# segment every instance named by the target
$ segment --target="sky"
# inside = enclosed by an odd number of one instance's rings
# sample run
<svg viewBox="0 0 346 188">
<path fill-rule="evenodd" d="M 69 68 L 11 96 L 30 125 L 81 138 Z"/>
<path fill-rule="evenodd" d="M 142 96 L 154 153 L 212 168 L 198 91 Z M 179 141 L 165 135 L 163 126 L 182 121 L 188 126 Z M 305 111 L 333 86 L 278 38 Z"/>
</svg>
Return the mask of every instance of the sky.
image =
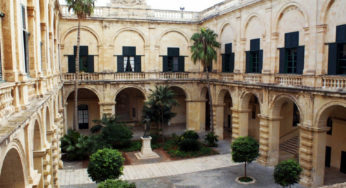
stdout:
<svg viewBox="0 0 346 188">
<path fill-rule="evenodd" d="M 148 5 L 152 8 L 155 9 L 177 10 L 181 9 L 179 8 L 184 6 L 186 11 L 201 11 L 223 1 L 224 0 L 146 0 Z M 97 0 L 96 2 L 96 6 L 102 6 L 106 5 L 111 1 L 109 0 Z M 65 0 L 60 0 L 61 4 L 65 4 L 64 3 Z"/>
</svg>

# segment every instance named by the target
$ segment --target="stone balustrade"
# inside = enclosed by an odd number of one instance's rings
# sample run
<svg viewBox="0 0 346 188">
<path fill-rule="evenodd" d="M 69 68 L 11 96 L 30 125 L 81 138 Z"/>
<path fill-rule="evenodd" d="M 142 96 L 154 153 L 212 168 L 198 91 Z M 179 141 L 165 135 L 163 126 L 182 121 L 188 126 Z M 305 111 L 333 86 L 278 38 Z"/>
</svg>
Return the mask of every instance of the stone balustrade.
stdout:
<svg viewBox="0 0 346 188">
<path fill-rule="evenodd" d="M 286 74 L 277 74 L 279 75 L 275 75 L 275 83 L 284 86 L 300 86 L 304 85 L 302 83 L 303 76 L 302 75 Z"/>
<path fill-rule="evenodd" d="M 13 100 L 14 101 L 13 97 L 14 91 L 14 85 L 16 84 L 10 83 L 1 83 L 0 86 L 0 119 L 2 119 L 10 115 L 14 112 L 15 108 L 14 110 Z"/>
<path fill-rule="evenodd" d="M 79 81 L 135 81 L 158 80 L 206 80 L 206 74 L 202 72 L 147 72 L 145 73 L 141 72 L 138 73 L 134 72 L 128 73 L 83 73 L 79 74 Z M 249 84 L 266 84 L 275 85 L 283 87 L 306 87 L 313 88 L 315 84 L 311 84 L 311 76 L 300 75 L 292 74 L 274 74 L 269 76 L 270 78 L 268 79 L 268 75 L 258 74 L 239 74 L 241 79 L 235 79 L 236 74 L 232 73 L 215 73 L 213 72 L 208 74 L 211 81 L 235 82 L 241 82 Z M 313 82 L 317 83 L 316 88 L 326 89 L 331 90 L 346 90 L 346 77 L 342 76 L 318 76 L 313 78 Z M 75 80 L 75 73 L 66 73 L 62 75 L 65 82 L 70 82 Z M 273 81 L 268 82 L 264 80 L 271 80 Z M 262 79 L 265 75 L 267 79 Z M 307 81 L 303 82 L 305 78 Z"/>
</svg>

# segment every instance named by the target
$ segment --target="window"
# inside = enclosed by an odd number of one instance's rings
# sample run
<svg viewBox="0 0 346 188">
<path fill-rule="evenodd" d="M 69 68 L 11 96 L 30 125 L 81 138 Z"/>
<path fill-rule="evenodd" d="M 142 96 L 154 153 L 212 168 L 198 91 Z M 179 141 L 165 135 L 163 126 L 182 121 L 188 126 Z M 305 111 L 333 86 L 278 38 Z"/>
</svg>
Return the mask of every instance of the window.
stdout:
<svg viewBox="0 0 346 188">
<path fill-rule="evenodd" d="M 28 44 L 29 36 L 29 32 L 27 31 L 26 20 L 26 13 L 25 6 L 22 6 L 22 17 L 23 35 L 23 39 L 24 61 L 24 69 L 26 73 L 29 73 L 29 48 Z"/>
<path fill-rule="evenodd" d="M 88 105 L 86 105 L 82 104 L 84 105 L 79 105 L 78 108 L 78 115 L 79 121 L 78 119 L 79 129 L 88 129 L 89 127 L 89 118 L 88 109 Z"/>
<path fill-rule="evenodd" d="M 229 44 L 225 44 L 225 52 L 226 53 L 222 54 L 222 72 L 233 72 L 234 70 L 234 53 L 232 53 L 232 43 L 227 43 Z"/>
<path fill-rule="evenodd" d="M 262 72 L 263 52 L 264 51 L 260 50 L 260 39 L 254 39 L 250 40 L 250 51 L 247 51 L 246 54 L 246 73 L 260 73 Z"/>
<path fill-rule="evenodd" d="M 304 59 L 305 47 L 303 46 L 299 46 L 299 32 L 292 32 L 290 33 L 286 33 L 285 36 L 285 46 L 284 48 L 280 48 L 280 62 L 279 73 L 288 74 L 301 74 L 303 73 L 304 65 Z"/>
<path fill-rule="evenodd" d="M 327 127 L 331 128 L 330 129 L 327 133 L 328 135 L 332 135 L 332 133 L 333 123 L 332 118 L 329 117 L 327 120 Z"/>
<path fill-rule="evenodd" d="M 346 24 L 344 25 L 340 25 L 336 27 L 336 42 L 334 43 L 330 43 L 329 46 L 328 67 L 328 74 L 331 75 L 346 75 Z"/>
<path fill-rule="evenodd" d="M 337 70 L 337 74 L 342 74 L 346 75 L 346 43 L 342 43 L 344 44 L 338 44 L 337 49 L 337 63 L 338 67 Z"/>
<path fill-rule="evenodd" d="M 79 61 L 79 71 L 84 72 L 93 73 L 94 71 L 94 57 L 93 55 L 89 55 L 88 50 L 88 46 L 80 46 Z M 75 73 L 75 60 L 76 56 L 77 46 L 74 46 L 74 55 L 69 55 L 68 58 L 68 64 L 69 64 L 68 68 L 68 72 L 71 73 Z"/>
<path fill-rule="evenodd" d="M 180 56 L 179 48 L 168 48 L 167 51 L 167 56 L 163 56 L 163 72 L 184 72 L 185 57 L 184 56 Z"/>
<path fill-rule="evenodd" d="M 136 47 L 123 46 L 123 54 L 117 56 L 117 60 L 118 72 L 141 72 L 141 56 L 136 55 Z"/>
<path fill-rule="evenodd" d="M 295 127 L 299 124 L 300 118 L 300 116 L 298 108 L 294 103 L 293 107 L 294 105 L 293 110 L 293 127 Z"/>
</svg>

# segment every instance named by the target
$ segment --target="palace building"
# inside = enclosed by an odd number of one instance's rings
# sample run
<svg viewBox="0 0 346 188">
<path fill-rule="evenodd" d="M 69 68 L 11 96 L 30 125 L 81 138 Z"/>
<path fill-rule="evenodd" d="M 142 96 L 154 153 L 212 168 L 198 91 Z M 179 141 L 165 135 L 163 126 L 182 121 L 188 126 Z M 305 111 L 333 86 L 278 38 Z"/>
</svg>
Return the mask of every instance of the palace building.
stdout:
<svg viewBox="0 0 346 188">
<path fill-rule="evenodd" d="M 339 0 L 227 0 L 200 12 L 161 10 L 150 9 L 145 0 L 111 0 L 109 5 L 95 8 L 93 14 L 81 22 L 80 68 L 78 98 L 79 123 L 78 130 L 87 134 L 94 124 L 93 120 L 101 118 L 103 114 L 115 114 L 130 126 L 142 127 L 142 105 L 156 85 L 168 85 L 175 93 L 179 105 L 174 108 L 176 115 L 168 125 L 183 130 L 194 130 L 201 133 L 210 130 L 209 120 L 212 115 L 216 134 L 222 139 L 230 139 L 245 136 L 253 136 L 260 143 L 260 156 L 256 161 L 265 166 L 273 166 L 285 159 L 297 159 L 303 169 L 300 184 L 312 187 L 323 186 L 331 174 L 346 173 L 346 115 L 346 1 Z M 57 170 L 62 167 L 59 138 L 73 125 L 74 101 L 75 61 L 77 38 L 77 17 L 57 0 L 0 0 L 0 46 L 1 50 L 0 119 L 0 187 L 58 187 Z M 208 93 L 205 73 L 200 63 L 192 63 L 190 48 L 192 44 L 190 37 L 202 27 L 210 28 L 217 33 L 221 47 L 218 51 L 218 58 L 210 68 L 211 98 Z M 209 113 L 209 100 L 213 102 L 213 114 Z"/>
</svg>

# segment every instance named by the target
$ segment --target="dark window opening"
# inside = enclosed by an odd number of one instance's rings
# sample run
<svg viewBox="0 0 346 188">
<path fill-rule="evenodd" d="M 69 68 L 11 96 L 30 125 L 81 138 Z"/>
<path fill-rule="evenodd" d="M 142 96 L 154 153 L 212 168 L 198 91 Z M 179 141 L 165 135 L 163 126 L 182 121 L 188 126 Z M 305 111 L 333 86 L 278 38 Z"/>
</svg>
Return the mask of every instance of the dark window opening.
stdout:
<svg viewBox="0 0 346 188">
<path fill-rule="evenodd" d="M 246 73 L 260 73 L 262 72 L 263 56 L 263 52 L 264 51 L 260 50 L 260 39 L 254 39 L 250 40 L 250 51 L 246 51 Z"/>
<path fill-rule="evenodd" d="M 337 49 L 337 74 L 344 74 L 345 76 L 346 72 L 346 43 L 341 43 L 343 44 L 338 44 Z"/>
<path fill-rule="evenodd" d="M 293 112 L 293 127 L 299 126 L 298 125 L 300 121 L 300 116 L 298 108 L 294 103 Z"/>
<path fill-rule="evenodd" d="M 176 72 L 180 71 L 179 70 L 178 68 L 179 64 L 178 61 L 179 63 L 179 57 L 176 57 L 168 56 L 168 65 L 167 69 L 168 67 L 167 71 Z"/>
<path fill-rule="evenodd" d="M 163 72 L 184 72 L 185 62 L 185 58 L 184 56 L 180 56 L 179 48 L 173 48 L 169 47 L 168 49 L 167 47 L 167 56 L 163 56 Z"/>
<path fill-rule="evenodd" d="M 84 72 L 93 73 L 94 71 L 94 57 L 93 55 L 89 55 L 88 48 L 88 46 L 80 46 L 79 55 L 79 70 L 80 72 Z M 70 73 L 75 73 L 75 63 L 77 50 L 77 46 L 74 46 L 74 54 L 68 56 L 68 66 L 69 64 L 68 71 Z"/>
<path fill-rule="evenodd" d="M 290 49 L 286 49 L 286 55 L 287 61 L 286 59 L 287 65 L 286 73 L 294 74 L 297 73 L 297 49 L 295 48 L 288 48 Z"/>
<path fill-rule="evenodd" d="M 28 43 L 29 37 L 29 32 L 27 31 L 26 22 L 26 13 L 25 6 L 22 6 L 22 16 L 23 32 L 23 38 L 24 60 L 25 65 L 24 63 L 25 72 L 28 73 L 29 73 L 29 47 Z"/>
<path fill-rule="evenodd" d="M 327 120 L 327 127 L 331 128 L 330 129 L 327 133 L 328 135 L 332 135 L 332 133 L 333 123 L 332 118 L 329 117 Z"/>
<path fill-rule="evenodd" d="M 78 119 L 79 129 L 88 129 L 89 127 L 89 120 L 88 105 L 84 105 L 84 104 L 82 105 L 78 105 Z"/>
<path fill-rule="evenodd" d="M 141 56 L 136 55 L 136 47 L 126 46 L 124 46 L 123 49 L 122 55 L 117 56 L 117 66 L 118 72 L 141 72 Z"/>
<path fill-rule="evenodd" d="M 227 43 L 229 44 L 225 44 L 225 52 L 226 53 L 222 54 L 222 72 L 233 72 L 234 70 L 234 53 L 232 53 L 232 43 Z M 210 67 L 210 69 L 209 72 L 211 69 Z"/>
<path fill-rule="evenodd" d="M 280 58 L 279 73 L 288 74 L 303 74 L 304 66 L 305 47 L 303 46 L 299 46 L 299 32 L 292 32 L 290 33 L 286 33 L 285 36 L 285 46 L 286 47 L 278 49 L 280 50 Z"/>
</svg>

